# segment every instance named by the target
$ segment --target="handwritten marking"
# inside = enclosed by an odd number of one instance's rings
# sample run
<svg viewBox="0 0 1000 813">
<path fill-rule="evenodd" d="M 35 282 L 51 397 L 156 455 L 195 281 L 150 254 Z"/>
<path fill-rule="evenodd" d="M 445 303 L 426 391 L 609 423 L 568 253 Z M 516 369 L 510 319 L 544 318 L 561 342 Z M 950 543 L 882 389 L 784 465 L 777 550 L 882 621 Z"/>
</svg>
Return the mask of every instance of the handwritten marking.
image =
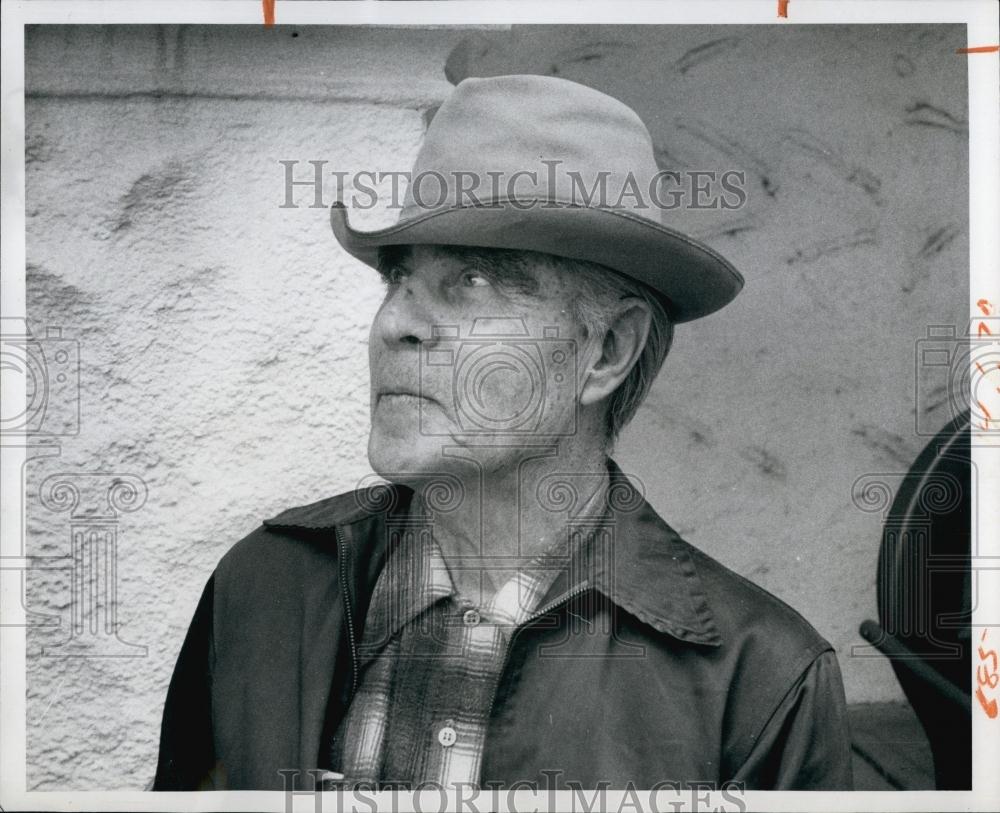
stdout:
<svg viewBox="0 0 1000 813">
<path fill-rule="evenodd" d="M 262 0 L 263 14 L 263 18 L 265 27 L 272 27 L 275 22 L 275 4 L 276 0 Z"/>
<path fill-rule="evenodd" d="M 787 12 L 788 8 L 788 0 L 778 0 L 778 16 L 780 17 L 787 18 L 788 14 Z"/>
<path fill-rule="evenodd" d="M 981 663 L 977 666 L 976 673 L 977 686 L 976 697 L 988 718 L 995 719 L 998 715 L 998 704 L 996 698 L 987 698 L 984 686 L 991 690 L 995 690 L 1000 682 L 1000 672 L 998 672 L 998 656 L 995 649 L 985 650 L 982 646 L 978 646 L 978 653 Z M 980 641 L 985 640 L 987 631 L 985 629 Z M 991 668 L 986 669 L 985 662 L 991 662 Z"/>
<path fill-rule="evenodd" d="M 957 49 L 956 53 L 959 54 L 987 53 L 1000 52 L 1000 45 L 992 45 L 988 46 L 980 46 Z"/>
<path fill-rule="evenodd" d="M 990 301 L 982 297 L 975 303 L 984 316 L 991 316 L 995 314 L 996 309 Z M 990 431 L 990 423 L 992 419 L 992 415 L 982 402 L 978 400 L 976 402 L 982 413 L 986 416 L 985 424 L 977 424 L 977 428 L 983 431 Z M 979 320 L 977 328 L 977 338 L 981 338 L 984 333 L 988 336 L 993 336 L 992 332 L 989 328 L 984 320 Z M 985 377 L 986 373 L 978 362 L 974 363 L 981 375 Z M 997 392 L 1000 393 L 1000 387 L 996 387 Z M 996 366 L 1000 369 L 1000 363 Z"/>
</svg>

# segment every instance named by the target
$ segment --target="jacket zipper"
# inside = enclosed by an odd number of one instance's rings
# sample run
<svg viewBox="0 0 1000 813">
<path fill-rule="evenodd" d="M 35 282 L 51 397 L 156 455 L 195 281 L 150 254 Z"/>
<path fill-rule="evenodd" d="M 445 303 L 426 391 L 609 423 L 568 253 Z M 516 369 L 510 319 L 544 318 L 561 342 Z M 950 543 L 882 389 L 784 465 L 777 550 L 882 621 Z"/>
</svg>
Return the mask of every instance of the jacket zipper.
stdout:
<svg viewBox="0 0 1000 813">
<path fill-rule="evenodd" d="M 357 692 L 359 676 L 358 671 L 358 656 L 353 619 L 353 614 L 348 587 L 346 545 L 340 527 L 334 527 L 337 542 L 340 579 L 340 584 L 345 608 L 351 657 L 352 681 L 352 697 Z"/>
<path fill-rule="evenodd" d="M 496 696 L 506 665 L 511 645 L 518 630 L 537 619 L 568 602 L 577 596 L 591 589 L 589 585 L 585 584 L 538 610 L 526 619 L 516 628 L 511 633 L 504 645 L 502 665 L 495 681 L 486 717 L 487 722 L 492 719 L 492 714 L 496 700 Z"/>
</svg>

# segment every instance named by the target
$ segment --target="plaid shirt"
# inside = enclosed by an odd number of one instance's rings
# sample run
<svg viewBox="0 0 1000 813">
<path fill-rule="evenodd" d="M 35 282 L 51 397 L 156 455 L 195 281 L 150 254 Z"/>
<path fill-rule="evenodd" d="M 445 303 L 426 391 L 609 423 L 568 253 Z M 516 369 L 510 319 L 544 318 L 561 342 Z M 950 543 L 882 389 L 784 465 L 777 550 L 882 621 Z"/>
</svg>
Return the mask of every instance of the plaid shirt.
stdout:
<svg viewBox="0 0 1000 813">
<path fill-rule="evenodd" d="M 560 597 L 587 587 L 588 581 L 579 552 L 587 534 L 573 532 L 515 573 L 486 604 L 478 607 L 457 592 L 440 550 L 427 526 L 413 525 L 393 531 L 392 549 L 374 591 L 359 652 L 364 672 L 358 691 L 330 746 L 330 766 L 345 778 L 333 786 L 395 785 L 410 788 L 426 783 L 448 788 L 459 783 L 478 786 L 485 741 L 493 702 L 513 632 L 538 613 L 543 598 L 551 592 Z"/>
</svg>

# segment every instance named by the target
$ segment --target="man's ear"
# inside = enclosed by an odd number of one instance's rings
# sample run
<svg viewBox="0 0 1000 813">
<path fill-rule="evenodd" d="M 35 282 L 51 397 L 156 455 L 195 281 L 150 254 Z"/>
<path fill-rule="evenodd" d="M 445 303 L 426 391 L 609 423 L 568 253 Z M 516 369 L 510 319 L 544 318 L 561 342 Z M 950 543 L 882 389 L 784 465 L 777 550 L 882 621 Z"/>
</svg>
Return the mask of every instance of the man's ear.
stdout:
<svg viewBox="0 0 1000 813">
<path fill-rule="evenodd" d="M 649 306 L 640 299 L 631 297 L 622 299 L 603 337 L 592 337 L 594 341 L 592 357 L 588 367 L 582 371 L 583 386 L 580 398 L 581 405 L 595 404 L 611 395 L 628 375 L 644 347 L 649 333 L 652 317 Z"/>
</svg>

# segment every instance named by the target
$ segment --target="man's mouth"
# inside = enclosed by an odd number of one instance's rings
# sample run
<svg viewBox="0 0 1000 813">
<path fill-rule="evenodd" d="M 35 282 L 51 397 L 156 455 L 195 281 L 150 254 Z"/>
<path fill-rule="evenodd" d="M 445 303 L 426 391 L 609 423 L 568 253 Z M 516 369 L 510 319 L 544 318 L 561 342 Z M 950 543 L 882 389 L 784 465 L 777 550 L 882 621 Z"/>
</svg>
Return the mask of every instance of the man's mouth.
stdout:
<svg viewBox="0 0 1000 813">
<path fill-rule="evenodd" d="M 399 401 L 412 399 L 419 400 L 424 400 L 437 403 L 435 399 L 424 394 L 410 389 L 402 388 L 392 388 L 383 390 L 378 393 L 377 401 L 380 402 L 384 399 L 393 400 L 399 400 Z"/>
</svg>

